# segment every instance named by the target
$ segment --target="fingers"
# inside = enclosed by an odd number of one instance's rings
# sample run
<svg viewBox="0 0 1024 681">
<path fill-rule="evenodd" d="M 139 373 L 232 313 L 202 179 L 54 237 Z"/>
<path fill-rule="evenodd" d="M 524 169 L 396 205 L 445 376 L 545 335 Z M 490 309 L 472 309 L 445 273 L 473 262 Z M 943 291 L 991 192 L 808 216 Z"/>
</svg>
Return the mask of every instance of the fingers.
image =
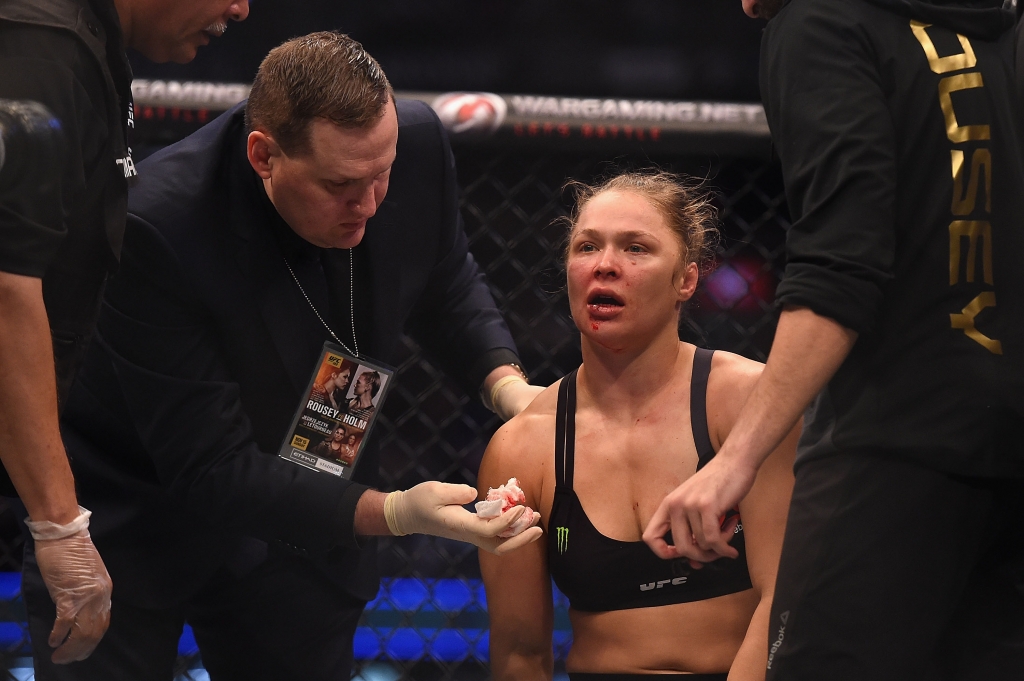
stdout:
<svg viewBox="0 0 1024 681">
<path fill-rule="evenodd" d="M 728 544 L 732 537 L 732 532 L 724 533 L 721 523 L 720 516 L 716 513 L 710 513 L 705 511 L 698 516 L 698 521 L 694 524 L 696 544 L 703 550 L 714 554 L 715 558 L 720 557 L 736 558 L 739 554 L 737 550 Z"/>
<path fill-rule="evenodd" d="M 495 537 L 513 525 L 526 511 L 526 506 L 517 505 L 506 511 L 496 518 L 483 520 L 486 525 L 486 534 L 483 536 Z"/>
<path fill-rule="evenodd" d="M 437 532 L 428 532 L 436 535 L 480 545 L 480 541 L 493 539 L 506 530 L 526 511 L 526 507 L 518 506 L 508 510 L 498 517 L 490 519 L 485 519 L 457 505 L 447 505 L 442 508 L 439 514 L 442 519 L 444 530 Z"/>
<path fill-rule="evenodd" d="M 102 623 L 96 623 L 86 631 L 76 623 L 72 628 L 70 636 L 54 652 L 51 657 L 52 661 L 57 664 L 66 664 L 86 659 L 95 649 L 106 630 L 109 620 L 109 615 L 104 617 Z"/>
<path fill-rule="evenodd" d="M 104 635 L 109 625 L 110 611 L 110 600 L 105 594 L 98 594 L 81 608 L 74 616 L 64 613 L 58 616 L 48 640 L 50 646 L 56 648 L 51 658 L 55 664 L 65 664 L 86 659 L 94 650 Z"/>
<path fill-rule="evenodd" d="M 476 489 L 468 485 L 462 484 L 439 483 L 433 483 L 436 486 L 435 493 L 440 504 L 445 505 L 464 505 L 476 501 L 478 495 Z"/>
<path fill-rule="evenodd" d="M 670 514 L 671 530 L 674 546 L 671 558 L 684 558 L 701 563 L 710 562 L 718 558 L 717 554 L 701 547 L 696 536 L 696 526 L 691 515 L 678 512 Z"/>
<path fill-rule="evenodd" d="M 668 500 L 663 500 L 647 525 L 642 536 L 643 540 L 658 557 L 666 560 L 678 557 L 675 552 L 674 548 L 665 541 L 664 537 L 670 530 L 668 507 Z"/>
<path fill-rule="evenodd" d="M 57 664 L 65 664 L 86 659 L 95 648 L 99 641 L 98 637 L 89 637 L 79 633 L 79 628 L 77 625 L 72 628 L 70 636 L 54 652 L 51 657 L 52 661 Z"/>
<path fill-rule="evenodd" d="M 503 541 L 496 545 L 491 552 L 497 555 L 504 555 L 529 544 L 537 540 L 543 536 L 543 530 L 537 526 L 533 526 L 516 536 Z"/>
<path fill-rule="evenodd" d="M 54 648 L 59 646 L 64 642 L 71 630 L 74 623 L 74 616 L 63 615 L 57 617 L 48 639 L 49 647 Z"/>
</svg>

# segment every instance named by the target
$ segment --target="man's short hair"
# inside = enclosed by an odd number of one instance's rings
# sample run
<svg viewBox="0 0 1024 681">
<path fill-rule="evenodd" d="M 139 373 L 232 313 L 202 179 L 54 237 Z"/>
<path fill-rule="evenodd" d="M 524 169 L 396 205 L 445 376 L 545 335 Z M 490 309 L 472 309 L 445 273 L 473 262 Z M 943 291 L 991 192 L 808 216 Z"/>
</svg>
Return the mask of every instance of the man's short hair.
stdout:
<svg viewBox="0 0 1024 681">
<path fill-rule="evenodd" d="M 391 86 L 379 64 L 364 49 L 360 43 L 341 33 L 332 31 L 315 33 L 292 39 L 273 49 L 263 61 L 256 75 L 246 108 L 246 124 L 249 131 L 260 130 L 270 135 L 287 155 L 307 153 L 309 144 L 309 123 L 320 117 L 344 128 L 361 128 L 370 126 L 381 119 L 393 94 Z"/>
</svg>

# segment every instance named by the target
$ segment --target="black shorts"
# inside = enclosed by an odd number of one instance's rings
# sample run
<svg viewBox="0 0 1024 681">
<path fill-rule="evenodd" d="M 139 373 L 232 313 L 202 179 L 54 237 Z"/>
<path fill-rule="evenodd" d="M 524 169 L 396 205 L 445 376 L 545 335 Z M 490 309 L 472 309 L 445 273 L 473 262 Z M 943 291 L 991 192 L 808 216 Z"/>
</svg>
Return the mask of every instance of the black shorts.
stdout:
<svg viewBox="0 0 1024 681">
<path fill-rule="evenodd" d="M 981 480 L 949 475 L 883 456 L 843 454 L 798 466 L 769 627 L 768 681 L 871 681 L 1021 680 L 1024 676 L 1024 481 Z"/>
</svg>

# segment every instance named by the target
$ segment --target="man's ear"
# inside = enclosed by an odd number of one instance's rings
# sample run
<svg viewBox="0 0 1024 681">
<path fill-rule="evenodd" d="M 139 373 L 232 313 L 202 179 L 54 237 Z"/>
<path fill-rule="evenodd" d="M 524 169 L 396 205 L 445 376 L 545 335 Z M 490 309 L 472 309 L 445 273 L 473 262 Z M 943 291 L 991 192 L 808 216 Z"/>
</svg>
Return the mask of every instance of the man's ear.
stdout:
<svg viewBox="0 0 1024 681">
<path fill-rule="evenodd" d="M 255 172 L 264 180 L 270 179 L 273 165 L 283 153 L 273 138 L 261 131 L 255 130 L 248 134 L 247 143 L 247 157 Z"/>
</svg>

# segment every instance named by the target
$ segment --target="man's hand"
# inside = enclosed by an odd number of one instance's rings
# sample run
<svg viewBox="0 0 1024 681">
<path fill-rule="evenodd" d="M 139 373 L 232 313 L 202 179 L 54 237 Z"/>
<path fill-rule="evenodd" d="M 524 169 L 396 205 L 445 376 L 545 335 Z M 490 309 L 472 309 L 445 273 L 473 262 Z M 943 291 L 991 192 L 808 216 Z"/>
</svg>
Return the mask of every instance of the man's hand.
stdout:
<svg viewBox="0 0 1024 681">
<path fill-rule="evenodd" d="M 757 468 L 736 463 L 734 459 L 720 453 L 704 467 L 672 492 L 663 500 L 644 531 L 643 539 L 655 554 L 664 559 L 685 558 L 701 563 L 715 560 L 721 557 L 736 558 L 739 552 L 728 543 L 733 535 L 735 523 L 722 524 L 726 513 L 737 506 L 750 490 L 756 477 Z M 674 546 L 667 543 L 663 537 L 671 530 Z"/>
<path fill-rule="evenodd" d="M 500 383 L 498 388 L 492 397 L 495 413 L 506 422 L 528 407 L 539 394 L 546 389 L 542 386 L 536 386 L 527 383 L 518 376 L 502 380 L 506 383 Z"/>
<path fill-rule="evenodd" d="M 496 413 L 504 422 L 509 420 L 528 407 L 535 397 L 544 391 L 545 387 L 530 385 L 518 367 L 510 365 L 502 365 L 491 371 L 486 378 L 481 389 L 481 397 L 485 406 Z"/>
<path fill-rule="evenodd" d="M 56 649 L 52 656 L 53 663 L 62 664 L 82 660 L 89 656 L 101 640 L 109 624 L 112 584 L 104 564 L 91 540 L 88 530 L 83 528 L 68 536 L 50 539 L 36 538 L 35 555 L 40 572 L 56 608 L 56 621 L 49 637 L 49 645 Z M 39 534 L 34 526 L 32 534 L 40 537 L 60 535 L 59 526 L 52 523 L 38 523 L 50 527 Z"/>
<path fill-rule="evenodd" d="M 471 543 L 491 553 L 502 555 L 528 544 L 540 538 L 544 532 L 538 526 L 531 527 L 514 537 L 503 539 L 498 536 L 515 522 L 525 512 L 525 507 L 519 506 L 510 509 L 497 518 L 484 519 L 465 509 L 463 505 L 477 501 L 477 491 L 468 485 L 456 485 L 432 481 L 427 481 L 402 492 L 392 492 L 385 503 L 385 515 L 392 533 L 398 535 L 421 533 Z M 534 521 L 539 523 L 539 514 Z"/>
<path fill-rule="evenodd" d="M 51 338 L 40 279 L 0 272 L 0 458 L 32 520 L 27 522 L 36 540 L 36 555 L 41 575 L 57 608 L 57 619 L 50 637 L 54 662 L 65 663 L 84 659 L 93 651 L 109 624 L 111 580 L 86 530 L 89 514 L 78 507 L 71 472 L 58 427 L 56 384 Z"/>
<path fill-rule="evenodd" d="M 726 512 L 737 505 L 752 487 L 760 465 L 792 429 L 813 397 L 820 392 L 843 362 L 856 341 L 857 333 L 806 308 L 786 308 L 780 316 L 773 345 L 764 369 L 715 458 L 666 497 L 645 530 L 643 539 L 655 553 L 663 558 L 687 557 L 694 561 L 706 562 L 722 557 L 735 557 L 739 554 L 726 543 L 732 532 L 722 526 Z M 671 528 L 675 548 L 669 547 L 662 537 Z"/>
</svg>

